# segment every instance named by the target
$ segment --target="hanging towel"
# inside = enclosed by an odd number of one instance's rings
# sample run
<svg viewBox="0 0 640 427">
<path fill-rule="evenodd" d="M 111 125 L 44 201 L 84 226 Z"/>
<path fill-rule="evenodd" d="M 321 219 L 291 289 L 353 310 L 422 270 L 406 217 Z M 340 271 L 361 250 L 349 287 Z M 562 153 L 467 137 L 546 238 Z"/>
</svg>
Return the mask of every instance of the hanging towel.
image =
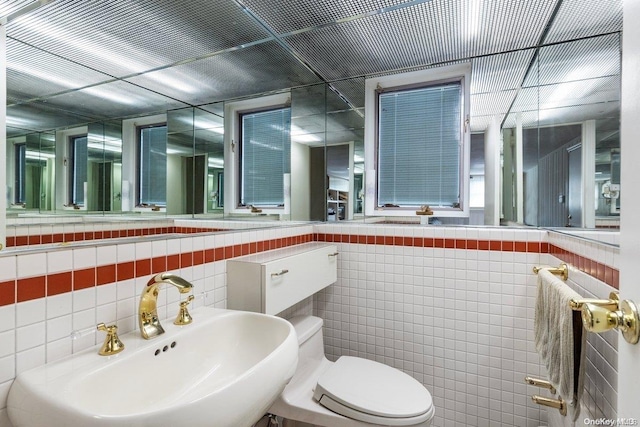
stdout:
<svg viewBox="0 0 640 427">
<path fill-rule="evenodd" d="M 574 421 L 578 419 L 583 385 L 586 334 L 583 328 L 581 317 L 581 312 L 571 310 L 569 303 L 571 299 L 581 299 L 580 295 L 567 286 L 564 282 L 545 269 L 538 271 L 538 283 L 534 322 L 534 336 L 536 349 L 549 374 L 549 380 L 568 405 L 567 415 Z"/>
</svg>

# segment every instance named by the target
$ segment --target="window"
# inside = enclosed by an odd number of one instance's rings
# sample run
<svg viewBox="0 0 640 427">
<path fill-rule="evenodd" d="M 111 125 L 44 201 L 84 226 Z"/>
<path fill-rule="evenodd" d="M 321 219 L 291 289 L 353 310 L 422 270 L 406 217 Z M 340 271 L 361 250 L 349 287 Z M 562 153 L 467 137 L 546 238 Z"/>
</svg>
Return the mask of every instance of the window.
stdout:
<svg viewBox="0 0 640 427">
<path fill-rule="evenodd" d="M 70 154 L 69 158 L 70 162 L 69 199 L 69 204 L 76 206 L 84 206 L 85 202 L 85 184 L 87 181 L 87 166 L 88 162 L 87 143 L 87 135 L 75 136 L 70 138 Z"/>
<path fill-rule="evenodd" d="M 290 173 L 290 134 L 291 112 L 290 108 L 280 108 L 274 110 L 246 113 L 241 114 L 241 122 L 240 137 L 241 141 L 240 174 L 240 205 L 268 206 L 275 207 L 284 206 L 284 174 Z"/>
<path fill-rule="evenodd" d="M 26 144 L 14 144 L 15 156 L 15 178 L 14 182 L 15 186 L 14 201 L 15 204 L 24 204 L 26 201 Z"/>
<path fill-rule="evenodd" d="M 371 176 L 367 178 L 369 200 L 365 199 L 365 213 L 372 215 L 412 215 L 418 206 L 429 205 L 438 216 L 468 216 L 469 162 L 468 158 L 469 136 L 465 120 L 468 116 L 468 91 L 466 87 L 468 80 L 468 66 L 464 65 L 371 79 L 366 82 L 367 109 L 376 113 L 365 125 L 366 149 L 374 153 L 368 157 L 366 168 Z"/>
<path fill-rule="evenodd" d="M 166 206 L 166 189 L 167 185 L 166 181 L 167 171 L 167 128 L 166 124 L 149 126 L 137 128 L 138 136 L 138 150 L 137 154 L 138 162 L 138 205 L 147 205 Z"/>
</svg>

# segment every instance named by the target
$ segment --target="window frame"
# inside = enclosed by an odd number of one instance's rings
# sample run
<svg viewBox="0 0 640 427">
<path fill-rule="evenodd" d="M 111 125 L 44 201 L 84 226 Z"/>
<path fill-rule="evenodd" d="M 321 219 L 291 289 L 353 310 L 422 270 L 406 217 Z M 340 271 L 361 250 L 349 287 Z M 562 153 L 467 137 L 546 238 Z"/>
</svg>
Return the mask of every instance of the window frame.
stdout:
<svg viewBox="0 0 640 427">
<path fill-rule="evenodd" d="M 148 207 L 154 206 L 162 208 L 166 208 L 167 203 L 166 196 L 166 187 L 165 190 L 165 199 L 164 204 L 149 204 L 143 205 L 141 198 L 142 179 L 141 162 L 141 138 L 142 130 L 147 129 L 161 127 L 166 127 L 168 133 L 168 125 L 166 121 L 164 122 L 153 123 L 147 124 L 143 124 L 135 126 L 135 166 L 136 187 L 135 196 L 135 208 Z M 166 153 L 166 147 L 165 149 L 165 155 Z M 168 137 L 167 142 L 168 144 Z"/>
<path fill-rule="evenodd" d="M 26 142 L 14 143 L 14 186 L 13 205 L 19 205 L 26 206 L 26 150 L 27 146 Z"/>
<path fill-rule="evenodd" d="M 378 179 L 377 175 L 378 161 L 379 107 L 379 94 L 382 90 L 384 93 L 422 88 L 460 80 L 462 92 L 461 100 L 460 133 L 461 137 L 460 146 L 459 175 L 460 203 L 459 207 L 432 207 L 435 216 L 444 217 L 469 217 L 469 208 L 470 131 L 469 122 L 470 88 L 469 90 L 471 67 L 469 63 L 449 66 L 373 78 L 365 80 L 365 110 L 373 113 L 365 115 L 365 216 L 415 216 L 416 206 L 388 207 L 378 206 L 377 198 L 378 192 Z"/>
<path fill-rule="evenodd" d="M 86 141 L 87 159 L 84 160 L 87 162 L 86 168 L 88 173 L 88 132 L 83 134 L 75 134 L 67 136 L 68 146 L 68 163 L 69 167 L 68 172 L 68 178 L 67 201 L 68 205 L 74 208 L 82 208 L 86 209 L 87 200 L 83 198 L 82 203 L 78 203 L 75 199 L 75 187 L 77 186 L 76 177 L 76 167 L 77 163 L 76 152 L 76 141 L 84 137 Z M 84 181 L 83 183 L 83 195 L 84 193 Z"/>
<path fill-rule="evenodd" d="M 251 212 L 249 207 L 240 205 L 241 184 L 240 180 L 241 168 L 241 137 L 242 115 L 259 112 L 291 107 L 291 97 L 289 91 L 278 94 L 226 103 L 224 116 L 225 130 L 232 130 L 225 133 L 224 157 L 225 161 L 224 168 L 225 174 L 228 179 L 224 179 L 224 186 L 223 191 L 225 195 L 224 208 L 224 214 L 246 214 Z M 290 213 L 290 194 L 286 193 L 290 190 L 290 186 L 284 186 L 284 206 L 276 206 L 260 207 L 262 214 L 269 214 L 285 215 Z"/>
</svg>

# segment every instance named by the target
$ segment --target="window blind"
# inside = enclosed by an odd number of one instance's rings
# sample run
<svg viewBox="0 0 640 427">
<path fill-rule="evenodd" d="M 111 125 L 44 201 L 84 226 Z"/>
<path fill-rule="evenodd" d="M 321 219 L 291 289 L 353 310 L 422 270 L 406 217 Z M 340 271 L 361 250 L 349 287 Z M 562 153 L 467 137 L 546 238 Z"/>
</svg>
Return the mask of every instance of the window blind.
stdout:
<svg viewBox="0 0 640 427">
<path fill-rule="evenodd" d="M 73 174 L 71 182 L 72 182 L 72 204 L 83 206 L 84 204 L 84 184 L 87 180 L 88 154 L 87 139 L 86 135 L 81 137 L 77 137 L 72 139 L 73 149 Z"/>
<path fill-rule="evenodd" d="M 379 94 L 378 165 L 378 205 L 419 206 L 425 204 L 432 206 L 457 206 L 459 202 L 460 188 L 461 111 L 462 87 L 461 81 L 415 89 L 398 91 Z"/>
<path fill-rule="evenodd" d="M 139 129 L 139 203 L 153 205 L 166 206 L 166 190 L 167 156 L 166 152 L 167 146 L 167 127 L 165 125 Z"/>
<path fill-rule="evenodd" d="M 241 189 L 240 202 L 245 205 L 268 206 L 279 206 L 284 204 L 284 185 L 283 174 L 290 173 L 290 133 L 291 113 L 290 108 L 273 110 L 246 114 L 242 115 L 241 139 L 242 143 L 241 168 Z"/>
</svg>

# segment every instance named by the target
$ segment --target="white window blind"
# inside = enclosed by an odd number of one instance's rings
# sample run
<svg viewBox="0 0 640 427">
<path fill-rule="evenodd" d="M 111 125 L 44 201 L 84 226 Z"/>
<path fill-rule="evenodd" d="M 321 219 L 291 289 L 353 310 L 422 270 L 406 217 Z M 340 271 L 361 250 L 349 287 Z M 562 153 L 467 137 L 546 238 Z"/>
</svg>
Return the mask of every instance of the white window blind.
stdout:
<svg viewBox="0 0 640 427">
<path fill-rule="evenodd" d="M 166 206 L 166 194 L 167 156 L 166 152 L 167 148 L 167 126 L 163 125 L 139 129 L 139 163 L 138 167 L 139 177 L 139 203 L 151 205 Z"/>
<path fill-rule="evenodd" d="M 71 203 L 80 206 L 84 205 L 84 184 L 87 180 L 88 153 L 87 140 L 86 135 L 81 137 L 76 137 L 72 139 L 72 162 L 71 193 Z"/>
<path fill-rule="evenodd" d="M 378 150 L 378 205 L 416 206 L 425 205 L 445 207 L 460 206 L 460 193 L 462 89 L 461 81 L 447 83 L 414 89 L 379 93 Z"/>
<path fill-rule="evenodd" d="M 241 138 L 242 143 L 241 168 L 241 187 L 240 202 L 245 205 L 268 206 L 279 206 L 284 205 L 284 180 L 283 175 L 290 172 L 290 134 L 291 112 L 289 107 L 281 109 L 251 113 L 242 115 Z"/>
</svg>

